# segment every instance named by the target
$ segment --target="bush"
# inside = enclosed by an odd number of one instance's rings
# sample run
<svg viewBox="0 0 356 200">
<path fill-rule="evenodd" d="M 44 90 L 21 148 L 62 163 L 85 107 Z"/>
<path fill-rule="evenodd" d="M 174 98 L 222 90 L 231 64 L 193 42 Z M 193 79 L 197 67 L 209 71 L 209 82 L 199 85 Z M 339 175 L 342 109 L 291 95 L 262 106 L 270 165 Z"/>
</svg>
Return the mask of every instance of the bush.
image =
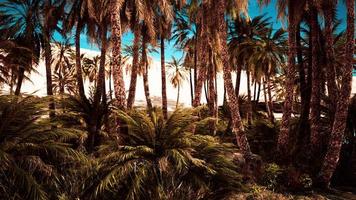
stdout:
<svg viewBox="0 0 356 200">
<path fill-rule="evenodd" d="M 195 124 L 203 122 L 195 115 L 196 111 L 189 109 L 175 110 L 166 121 L 161 112 L 155 111 L 149 114 L 144 111 L 132 110 L 128 114 L 118 110 L 117 116 L 128 125 L 128 132 L 123 135 L 123 142 L 120 146 L 114 141 L 103 144 L 98 152 L 100 156 L 93 166 L 92 174 L 86 181 L 83 197 L 97 199 L 110 199 L 114 198 L 129 199 L 221 199 L 231 193 L 241 191 L 241 178 L 238 172 L 238 168 L 233 161 L 232 155 L 236 150 L 232 144 L 221 143 L 216 137 L 194 133 Z"/>
</svg>

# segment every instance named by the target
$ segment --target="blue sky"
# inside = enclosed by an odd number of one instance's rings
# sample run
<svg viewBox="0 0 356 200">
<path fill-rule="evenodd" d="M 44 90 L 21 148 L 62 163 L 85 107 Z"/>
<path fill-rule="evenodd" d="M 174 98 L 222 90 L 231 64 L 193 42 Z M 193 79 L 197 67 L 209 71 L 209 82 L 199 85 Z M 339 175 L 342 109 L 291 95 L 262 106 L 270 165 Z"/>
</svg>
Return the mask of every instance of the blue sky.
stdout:
<svg viewBox="0 0 356 200">
<path fill-rule="evenodd" d="M 260 8 L 257 3 L 257 0 L 250 0 L 248 9 L 249 11 L 249 16 L 252 18 L 259 15 L 264 14 L 272 18 L 273 23 L 273 27 L 276 29 L 283 27 L 282 22 L 278 19 L 277 18 L 276 1 L 277 0 L 272 0 L 271 4 L 270 5 L 266 7 Z M 182 57 L 182 51 L 180 51 L 173 46 L 173 42 L 169 43 L 170 42 L 167 42 L 166 49 L 166 58 L 168 61 L 171 60 L 171 57 L 174 56 L 178 58 Z M 342 20 L 343 24 L 341 27 L 344 28 L 345 26 L 346 13 L 346 9 L 344 4 L 339 4 L 337 10 L 337 17 Z M 97 50 L 98 52 L 98 48 L 95 45 L 89 44 L 85 35 L 82 35 L 81 40 L 81 47 L 86 49 Z M 131 32 L 126 32 L 123 36 L 123 45 L 132 45 L 133 35 Z M 160 54 L 158 53 L 152 53 L 151 55 L 155 60 L 159 60 L 160 58 Z M 60 38 L 59 34 L 55 34 L 55 39 L 59 39 Z"/>
</svg>

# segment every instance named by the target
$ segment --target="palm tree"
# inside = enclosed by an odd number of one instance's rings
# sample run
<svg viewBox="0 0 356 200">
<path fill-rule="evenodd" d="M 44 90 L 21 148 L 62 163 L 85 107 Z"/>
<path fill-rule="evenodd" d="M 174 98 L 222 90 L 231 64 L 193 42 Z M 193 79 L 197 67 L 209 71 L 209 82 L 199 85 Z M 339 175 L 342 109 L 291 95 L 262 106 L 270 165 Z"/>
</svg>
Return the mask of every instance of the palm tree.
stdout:
<svg viewBox="0 0 356 200">
<path fill-rule="evenodd" d="M 95 56 L 91 58 L 85 57 L 84 56 L 81 63 L 83 63 L 83 67 L 84 77 L 83 75 L 84 80 L 88 79 L 89 83 L 94 83 L 95 86 L 96 84 L 98 71 L 100 63 L 100 56 Z"/>
<path fill-rule="evenodd" d="M 257 40 L 265 35 L 269 31 L 267 27 L 270 25 L 270 18 L 266 18 L 263 14 L 252 19 L 246 18 L 241 17 L 234 20 L 230 32 L 230 36 L 229 49 L 231 56 L 230 61 L 237 66 L 236 72 L 237 74 L 235 88 L 235 92 L 238 97 L 240 82 L 240 78 L 242 69 L 245 69 L 247 77 L 247 107 L 248 109 L 247 114 L 248 124 L 250 125 L 252 122 L 253 109 L 251 99 L 251 83 L 255 80 L 259 80 L 255 72 L 259 71 L 253 68 L 256 66 L 251 63 L 251 54 L 253 54 L 253 48 L 250 48 Z"/>
<path fill-rule="evenodd" d="M 283 67 L 285 62 L 286 44 L 285 32 L 283 29 L 279 29 L 274 32 L 271 28 L 267 33 L 255 42 L 245 44 L 247 45 L 242 44 L 242 48 L 252 48 L 252 53 L 249 57 L 249 62 L 253 66 L 254 74 L 253 72 L 255 81 L 259 82 L 264 78 L 263 84 L 265 92 L 264 96 L 266 104 L 267 112 L 270 119 L 271 123 L 274 123 L 271 88 L 272 89 L 271 81 L 271 77 L 277 74 Z"/>
<path fill-rule="evenodd" d="M 237 150 L 230 144 L 221 143 L 215 138 L 207 135 L 193 134 L 194 126 L 200 123 L 204 125 L 204 120 L 200 121 L 195 110 L 188 109 L 178 109 L 165 121 L 162 112 L 154 111 L 149 116 L 146 112 L 133 110 L 127 113 L 118 110 L 117 115 L 128 125 L 128 133 L 124 135 L 123 144 L 119 146 L 114 142 L 110 142 L 102 146 L 98 152 L 103 156 L 97 160 L 92 172 L 86 183 L 83 198 L 104 199 L 111 199 L 117 197 L 129 199 L 222 199 L 226 197 L 233 191 L 237 191 L 240 187 L 240 181 L 237 168 L 229 154 Z"/>
<path fill-rule="evenodd" d="M 110 0 L 110 13 L 111 31 L 112 53 L 112 65 L 114 81 L 114 88 L 117 105 L 120 109 L 125 109 L 125 98 L 126 100 L 125 86 L 123 76 L 123 69 L 121 57 L 121 51 L 122 29 L 121 15 L 121 10 L 124 0 Z"/>
<path fill-rule="evenodd" d="M 71 60 L 72 56 L 74 53 L 72 49 L 72 45 L 69 42 L 69 40 L 65 40 L 64 42 L 55 42 L 52 44 L 53 54 L 52 64 L 54 65 L 53 86 L 54 91 L 62 95 L 64 94 L 66 90 L 71 93 L 76 93 L 76 82 L 73 75 L 74 75 L 73 60 Z"/>
<path fill-rule="evenodd" d="M 10 50 L 14 52 L 20 50 L 23 52 L 16 52 L 17 56 L 15 57 L 21 56 L 22 61 L 16 62 L 18 63 L 16 67 L 19 70 L 12 70 L 12 72 L 17 72 L 17 84 L 15 92 L 16 96 L 20 94 L 22 83 L 25 78 L 25 72 L 30 72 L 34 70 L 33 66 L 38 62 L 40 55 L 41 43 L 43 36 L 40 28 L 41 26 L 38 16 L 40 11 L 40 5 L 38 0 L 28 1 L 21 1 L 7 0 L 1 2 L 0 6 L 1 18 L 0 30 L 2 37 L 7 40 L 11 40 L 16 43 L 18 47 L 23 47 L 26 49 L 20 48 L 15 48 Z M 11 56 L 9 54 L 8 60 Z M 27 51 L 23 50 L 27 49 Z M 12 62 L 14 64 L 16 63 Z"/>
<path fill-rule="evenodd" d="M 75 33 L 74 37 L 75 45 L 75 64 L 77 84 L 79 96 L 84 100 L 82 101 L 88 101 L 87 96 L 86 98 L 83 78 L 82 60 L 83 56 L 81 52 L 80 42 L 81 38 L 81 34 L 86 28 L 88 34 L 93 27 L 90 23 L 92 22 L 89 16 L 94 13 L 88 13 L 88 4 L 90 4 L 90 0 L 69 0 L 70 9 L 64 21 L 64 32 L 68 34 L 72 34 L 73 29 L 75 26 Z"/>
<path fill-rule="evenodd" d="M 333 124 L 334 119 L 334 115 L 337 101 L 338 87 L 336 83 L 336 71 L 334 63 L 335 61 L 335 55 L 333 43 L 334 43 L 334 38 L 333 34 L 334 30 L 333 21 L 335 17 L 335 12 L 334 12 L 337 2 L 337 0 L 326 0 L 328 1 L 323 1 L 322 6 L 323 11 L 325 20 L 325 48 L 327 60 L 328 60 L 327 65 L 327 83 L 328 93 L 330 97 L 331 103 L 329 107 L 331 116 L 330 117 L 330 124 Z"/>
<path fill-rule="evenodd" d="M 249 153 L 250 149 L 246 136 L 244 132 L 244 128 L 242 124 L 241 117 L 239 111 L 239 107 L 232 81 L 231 72 L 231 68 L 229 60 L 228 48 L 227 41 L 227 28 L 225 18 L 225 11 L 229 11 L 230 13 L 233 11 L 238 13 L 242 11 L 246 11 L 247 5 L 247 1 L 240 2 L 240 4 L 234 5 L 236 4 L 228 5 L 232 7 L 228 7 L 227 2 L 222 0 L 214 2 L 215 4 L 212 8 L 217 9 L 211 11 L 210 14 L 211 15 L 217 16 L 217 20 L 215 20 L 215 24 L 212 24 L 212 27 L 217 27 L 215 33 L 219 39 L 220 43 L 218 51 L 220 55 L 221 61 L 223 65 L 223 73 L 224 83 L 229 99 L 228 105 L 230 109 L 231 115 L 232 127 L 232 131 L 236 136 L 237 144 L 244 152 Z"/>
<path fill-rule="evenodd" d="M 58 24 L 62 17 L 64 13 L 65 1 L 56 1 L 51 0 L 47 1 L 41 1 L 37 2 L 39 5 L 39 10 L 40 8 L 39 14 L 40 18 L 38 19 L 41 24 L 41 29 L 43 36 L 43 50 L 45 61 L 46 70 L 47 92 L 47 96 L 53 96 L 52 73 L 52 56 L 51 41 L 54 31 L 59 29 Z M 52 120 L 54 116 L 55 103 L 53 102 L 49 104 L 49 108 L 53 111 L 49 113 Z"/>
<path fill-rule="evenodd" d="M 296 49 L 296 36 L 297 24 L 300 19 L 306 3 L 306 0 L 296 2 L 291 0 L 281 0 L 277 1 L 278 13 L 279 18 L 283 19 L 286 15 L 286 11 L 288 10 L 288 35 L 289 33 L 288 42 L 289 49 L 288 54 L 288 66 L 286 70 L 286 86 L 285 84 L 286 91 L 284 104 L 283 109 L 283 114 L 281 123 L 280 134 L 279 132 L 277 147 L 282 157 L 287 157 L 288 144 L 289 140 L 289 130 L 290 122 L 292 111 L 292 107 L 294 96 L 294 92 L 293 88 L 295 79 L 296 69 L 295 65 Z M 259 1 L 261 5 L 269 4 L 272 1 L 268 0 L 262 0 L 264 1 Z"/>
<path fill-rule="evenodd" d="M 133 26 L 134 38 L 132 50 L 132 58 L 131 75 L 129 91 L 127 102 L 127 107 L 128 109 L 132 109 L 133 104 L 135 100 L 136 88 L 137 77 L 139 69 L 139 53 L 140 47 L 141 41 L 140 43 L 141 37 L 141 25 L 137 22 L 139 21 L 135 21 Z"/>
<path fill-rule="evenodd" d="M 187 12 L 188 8 L 185 8 L 176 13 L 174 21 L 174 27 L 171 38 L 172 41 L 175 41 L 175 45 L 176 47 L 185 51 L 186 55 L 184 62 L 184 66 L 189 67 L 190 78 L 191 100 L 193 106 L 194 96 L 195 96 L 194 89 L 195 85 L 197 85 L 197 77 L 198 55 L 198 45 L 197 33 L 196 28 L 198 30 L 199 24 L 194 25 L 195 22 L 193 18 L 196 16 L 188 16 Z M 192 69 L 194 74 L 192 78 Z"/>
<path fill-rule="evenodd" d="M 162 93 L 162 106 L 164 118 L 166 119 L 168 118 L 167 103 L 166 79 L 165 52 L 165 39 L 169 39 L 171 32 L 172 22 L 172 18 L 166 18 L 166 16 L 160 16 L 158 21 L 160 29 L 159 34 L 160 32 L 160 47 L 161 61 L 161 65 Z"/>
<path fill-rule="evenodd" d="M 0 177 L 0 199 L 52 199 L 65 192 L 60 185 L 63 184 L 60 179 L 69 171 L 62 165 L 57 163 L 65 163 L 68 168 L 77 158 L 84 157 L 69 146 L 68 140 L 75 140 L 83 135 L 80 131 L 70 128 L 62 128 L 56 123 L 59 127 L 55 129 L 51 128 L 54 122 L 50 122 L 48 118 L 44 117 L 47 113 L 46 105 L 49 103 L 47 99 L 42 99 L 35 97 L 0 96 L 0 126 L 2 127 L 0 131 L 0 152 L 1 162 L 0 171 L 2 175 Z"/>
<path fill-rule="evenodd" d="M 309 5 L 311 6 L 310 11 L 310 25 L 311 37 L 312 57 L 312 85 L 310 118 L 311 126 L 311 133 L 310 137 L 313 153 L 317 153 L 320 149 L 321 144 L 320 141 L 320 129 L 321 123 L 320 125 L 321 104 L 320 106 L 321 100 L 321 70 L 318 63 L 318 39 L 319 31 L 318 18 L 318 14 L 316 2 L 311 2 L 310 0 Z"/>
<path fill-rule="evenodd" d="M 5 41 L 0 41 L 1 46 L 0 51 L 2 55 L 0 55 L 0 62 L 2 63 L 0 69 L 1 74 L 0 78 L 0 82 L 7 83 L 10 87 L 10 94 L 20 95 L 21 86 L 24 79 L 29 79 L 25 76 L 25 72 L 30 73 L 36 70 L 34 68 L 34 65 L 37 65 L 36 61 L 39 59 L 34 57 L 33 52 L 29 49 L 27 47 L 21 46 L 21 41 L 3 40 Z M 13 87 L 15 84 L 15 80 L 16 76 L 18 80 L 15 91 L 13 94 Z"/>
<path fill-rule="evenodd" d="M 320 175 L 320 179 L 322 186 L 329 187 L 331 178 L 336 168 L 339 158 L 341 148 L 343 141 L 343 137 L 345 130 L 348 110 L 348 106 L 350 101 L 351 88 L 352 84 L 352 75 L 354 59 L 354 50 L 355 42 L 354 38 L 355 26 L 355 1 L 351 0 L 346 0 L 347 14 L 347 20 L 346 41 L 344 63 L 344 68 L 342 74 L 342 83 L 339 96 L 338 98 L 335 116 L 329 141 L 329 145 L 327 151 L 321 171 Z"/>
<path fill-rule="evenodd" d="M 147 44 L 149 39 L 149 35 L 146 32 L 146 26 L 144 26 L 142 32 L 142 48 L 141 62 L 143 81 L 144 91 L 146 99 L 147 107 L 148 111 L 152 110 L 153 107 L 150 96 L 149 84 L 148 77 L 148 70 L 149 66 L 147 52 Z"/>
<path fill-rule="evenodd" d="M 183 56 L 182 58 L 178 60 L 174 57 L 172 57 L 172 61 L 167 64 L 169 65 L 167 65 L 170 69 L 171 71 L 169 77 L 170 75 L 170 81 L 174 88 L 177 88 L 177 94 L 176 109 L 178 108 L 179 102 L 180 92 L 180 88 L 182 84 L 182 82 L 186 80 L 187 78 L 187 72 L 185 68 L 183 67 L 182 60 Z"/>
</svg>

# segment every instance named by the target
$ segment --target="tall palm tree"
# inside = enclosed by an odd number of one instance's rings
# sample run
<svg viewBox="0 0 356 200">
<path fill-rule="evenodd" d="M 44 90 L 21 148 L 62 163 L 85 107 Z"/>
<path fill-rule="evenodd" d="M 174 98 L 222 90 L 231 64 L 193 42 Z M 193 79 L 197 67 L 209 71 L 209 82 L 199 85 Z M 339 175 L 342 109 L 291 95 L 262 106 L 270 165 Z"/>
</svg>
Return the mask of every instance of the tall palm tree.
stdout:
<svg viewBox="0 0 356 200">
<path fill-rule="evenodd" d="M 139 69 L 139 53 L 141 41 L 141 26 L 138 21 L 135 20 L 133 27 L 134 36 L 132 52 L 133 53 L 132 57 L 131 76 L 130 82 L 129 91 L 127 102 L 127 107 L 128 109 L 132 109 L 133 104 L 135 100 L 136 88 L 137 77 Z"/>
<path fill-rule="evenodd" d="M 255 78 L 259 83 L 263 79 L 264 79 L 263 83 L 265 92 L 264 96 L 269 117 L 271 122 L 274 123 L 273 108 L 272 103 L 271 84 L 271 77 L 276 75 L 279 70 L 280 72 L 285 63 L 284 59 L 286 51 L 286 41 L 285 32 L 283 29 L 279 29 L 274 32 L 271 28 L 267 33 L 255 42 L 248 44 L 250 46 L 243 46 L 246 48 L 252 48 L 252 53 L 249 58 L 249 61 L 252 65 L 254 70 Z"/>
<path fill-rule="evenodd" d="M 215 32 L 220 40 L 220 49 L 218 49 L 221 59 L 223 66 L 223 73 L 224 83 L 229 99 L 228 103 L 230 110 L 231 114 L 232 126 L 232 131 L 236 136 L 237 143 L 240 148 L 245 152 L 249 153 L 250 149 L 248 141 L 244 131 L 239 111 L 239 107 L 236 96 L 232 81 L 231 72 L 231 68 L 229 60 L 228 48 L 227 43 L 227 28 L 225 18 L 225 12 L 228 11 L 231 13 L 233 11 L 237 13 L 242 11 L 246 11 L 248 1 L 239 2 L 239 4 L 230 4 L 228 8 L 227 2 L 223 0 L 213 2 L 216 4 L 212 7 L 216 9 L 211 11 L 210 14 L 211 15 L 217 16 L 217 20 L 215 20 L 215 24 L 212 24 L 212 27 L 216 28 Z"/>
<path fill-rule="evenodd" d="M 100 56 L 95 56 L 91 58 L 85 57 L 83 57 L 81 63 L 83 63 L 83 76 L 84 80 L 88 79 L 89 83 L 94 83 L 95 86 L 96 84 L 98 71 L 100 63 Z"/>
<path fill-rule="evenodd" d="M 179 104 L 180 90 L 182 84 L 187 78 L 187 72 L 185 68 L 182 63 L 183 56 L 182 58 L 178 60 L 174 57 L 172 57 L 172 61 L 168 63 L 167 67 L 168 66 L 170 70 L 170 74 L 169 75 L 171 84 L 175 87 L 173 88 L 177 88 L 177 94 L 176 109 L 177 109 Z"/>
<path fill-rule="evenodd" d="M 48 97 L 53 95 L 52 74 L 52 52 L 51 45 L 52 37 L 55 31 L 59 29 L 59 22 L 62 18 L 65 10 L 64 11 L 66 1 L 57 1 L 49 0 L 47 1 L 40 1 L 39 4 L 40 7 L 39 20 L 41 24 L 41 29 L 43 36 L 43 50 L 45 61 L 46 72 L 47 92 Z M 54 111 L 55 107 L 55 103 L 51 101 L 49 107 L 52 111 L 50 113 L 50 117 L 53 118 L 55 114 Z"/>
<path fill-rule="evenodd" d="M 322 2 L 322 7 L 324 15 L 325 21 L 325 48 L 327 60 L 328 60 L 327 65 L 327 82 L 328 94 L 330 97 L 331 103 L 329 107 L 331 116 L 330 117 L 330 124 L 333 124 L 334 118 L 333 114 L 334 116 L 337 101 L 338 87 L 336 83 L 336 71 L 334 63 L 335 58 L 334 45 L 333 47 L 334 39 L 333 33 L 334 27 L 333 23 L 335 16 L 335 8 L 338 1 L 336 0 L 327 0 Z"/>
<path fill-rule="evenodd" d="M 126 102 L 126 97 L 125 86 L 123 76 L 123 68 L 121 54 L 122 29 L 121 16 L 120 17 L 122 6 L 125 0 L 110 0 L 110 13 L 111 31 L 112 53 L 112 63 L 114 83 L 114 88 L 117 105 L 120 109 L 124 109 Z"/>
<path fill-rule="evenodd" d="M 89 13 L 87 7 L 88 9 L 88 3 L 90 3 L 90 0 L 69 0 L 70 9 L 64 22 L 64 31 L 68 34 L 72 34 L 73 27 L 75 27 L 75 33 L 74 37 L 75 45 L 75 64 L 77 84 L 78 91 L 79 95 L 83 101 L 87 101 L 87 96 L 86 98 L 83 78 L 82 61 L 81 46 L 80 42 L 81 38 L 81 34 L 85 29 L 86 27 L 89 28 L 88 23 L 90 23 Z"/>
<path fill-rule="evenodd" d="M 277 1 L 278 14 L 279 18 L 283 19 L 286 15 L 286 11 L 288 11 L 288 44 L 289 48 L 288 55 L 288 66 L 286 70 L 286 86 L 285 84 L 286 91 L 284 104 L 283 109 L 283 113 L 280 131 L 278 138 L 277 149 L 279 150 L 281 157 L 286 157 L 288 150 L 289 134 L 290 122 L 292 111 L 292 107 L 294 96 L 294 92 L 293 88 L 295 79 L 296 69 L 295 65 L 296 49 L 296 37 L 297 23 L 300 19 L 305 6 L 306 0 L 298 1 L 284 0 Z M 258 1 L 262 5 L 268 4 L 272 1 L 268 0 Z"/>
<path fill-rule="evenodd" d="M 73 49 L 72 51 L 72 46 L 69 42 L 69 40 L 65 40 L 64 42 L 54 42 L 52 45 L 53 53 L 53 57 L 52 62 L 54 66 L 54 68 L 53 73 L 54 71 L 53 80 L 53 88 L 55 92 L 56 93 L 62 95 L 67 91 L 68 92 L 74 94 L 76 93 L 76 82 L 74 76 L 74 67 L 73 69 L 74 64 L 72 59 L 74 54 Z"/>
<path fill-rule="evenodd" d="M 160 35 L 160 44 L 161 64 L 161 69 L 162 97 L 162 103 L 163 115 L 166 120 L 168 118 L 167 103 L 166 79 L 166 75 L 165 56 L 165 39 L 169 39 L 171 32 L 171 28 L 172 18 L 167 18 L 164 16 L 160 16 L 158 21 L 160 29 L 159 33 Z"/>
<path fill-rule="evenodd" d="M 197 30 L 200 24 L 195 24 L 195 15 L 191 16 L 188 16 L 187 10 L 190 10 L 189 5 L 183 9 L 176 13 L 174 21 L 174 28 L 173 28 L 171 40 L 176 42 L 174 45 L 178 48 L 184 50 L 187 55 L 185 58 L 185 66 L 190 68 L 190 78 L 191 96 L 192 106 L 194 99 L 195 95 L 194 88 L 197 84 L 198 50 L 198 39 Z M 191 74 L 193 70 L 193 75 Z"/>
<path fill-rule="evenodd" d="M 348 111 L 348 107 L 350 100 L 351 89 L 352 83 L 352 75 L 354 59 L 354 52 L 355 42 L 354 38 L 355 28 L 355 1 L 351 0 L 346 0 L 347 14 L 347 19 L 346 42 L 345 51 L 344 64 L 342 72 L 342 82 L 336 108 L 335 119 L 333 123 L 331 135 L 329 140 L 329 144 L 320 175 L 320 180 L 322 185 L 328 187 L 330 183 L 331 178 L 336 168 L 339 158 L 341 148 L 343 141 L 343 136 L 345 131 Z"/>
<path fill-rule="evenodd" d="M 39 20 L 40 10 L 40 0 L 25 1 L 21 1 L 8 0 L 0 2 L 0 10 L 2 18 L 1 21 L 0 28 L 3 39 L 10 40 L 16 42 L 17 46 L 21 46 L 28 49 L 28 53 L 22 52 L 24 53 L 17 52 L 19 57 L 23 55 L 22 59 L 26 59 L 25 57 L 30 53 L 33 55 L 28 57 L 26 62 L 25 63 L 17 62 L 21 65 L 17 65 L 18 70 L 13 70 L 13 72 L 17 71 L 17 84 L 15 92 L 16 96 L 20 94 L 22 83 L 25 78 L 25 72 L 30 72 L 34 69 L 32 65 L 38 63 L 40 57 L 41 45 L 43 36 L 43 32 L 41 30 L 41 24 Z M 15 50 L 22 50 L 17 48 L 12 49 Z"/>
<path fill-rule="evenodd" d="M 311 105 L 310 117 L 311 127 L 311 133 L 310 137 L 313 153 L 319 151 L 321 145 L 320 142 L 320 116 L 321 104 L 320 106 L 321 100 L 321 70 L 318 63 L 318 38 L 319 32 L 318 17 L 318 12 L 317 8 L 316 1 L 309 1 L 310 9 L 310 27 L 311 35 L 312 57 L 312 82 Z"/>
<path fill-rule="evenodd" d="M 141 63 L 143 80 L 143 84 L 146 101 L 147 105 L 147 108 L 150 112 L 153 108 L 152 101 L 151 102 L 149 84 L 148 75 L 148 71 L 149 65 L 148 61 L 147 48 L 149 37 L 150 36 L 145 32 L 146 28 L 145 24 L 142 30 L 142 48 L 141 52 L 142 54 L 141 59 Z"/>
<path fill-rule="evenodd" d="M 248 123 L 251 124 L 253 112 L 253 109 L 251 99 L 251 79 L 255 80 L 254 76 L 254 72 L 257 71 L 253 69 L 254 65 L 250 61 L 250 56 L 253 52 L 252 48 L 249 48 L 251 44 L 255 43 L 256 41 L 268 32 L 268 27 L 270 24 L 270 18 L 265 17 L 264 15 L 260 15 L 251 19 L 245 17 L 241 17 L 234 19 L 232 25 L 231 29 L 229 33 L 230 40 L 229 45 L 229 49 L 231 56 L 230 61 L 237 66 L 236 72 L 237 74 L 235 88 L 235 92 L 237 96 L 239 92 L 240 82 L 240 78 L 242 69 L 246 70 L 247 80 L 247 109 L 248 107 L 247 115 Z"/>
</svg>

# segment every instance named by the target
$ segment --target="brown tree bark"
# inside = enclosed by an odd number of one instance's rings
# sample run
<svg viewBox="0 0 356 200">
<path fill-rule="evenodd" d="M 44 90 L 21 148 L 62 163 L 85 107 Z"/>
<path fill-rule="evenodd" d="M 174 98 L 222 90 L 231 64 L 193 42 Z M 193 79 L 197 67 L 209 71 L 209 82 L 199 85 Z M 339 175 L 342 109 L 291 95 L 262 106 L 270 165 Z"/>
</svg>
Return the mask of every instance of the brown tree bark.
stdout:
<svg viewBox="0 0 356 200">
<path fill-rule="evenodd" d="M 354 39 L 355 19 L 355 0 L 346 0 L 347 10 L 347 26 L 346 35 L 345 62 L 344 66 L 342 70 L 342 84 L 336 108 L 335 117 L 327 151 L 320 175 L 321 184 L 324 186 L 329 186 L 331 178 L 335 170 L 338 163 L 345 130 L 348 112 L 352 83 L 353 60 L 354 52 L 354 47 L 355 43 Z"/>
<path fill-rule="evenodd" d="M 289 129 L 290 124 L 290 120 L 292 112 L 292 107 L 294 96 L 294 90 L 293 90 L 295 78 L 295 55 L 296 47 L 295 49 L 296 28 L 293 4 L 292 1 L 288 1 L 288 8 L 289 12 L 288 17 L 288 30 L 289 34 L 288 41 L 289 45 L 288 58 L 288 67 L 286 70 L 286 93 L 283 110 L 283 114 L 281 124 L 280 133 L 278 139 L 277 148 L 281 156 L 286 157 L 288 156 Z"/>
<path fill-rule="evenodd" d="M 79 14 L 78 15 L 77 24 L 75 36 L 75 54 L 76 52 L 75 58 L 76 66 L 75 64 L 76 70 L 76 76 L 78 91 L 80 98 L 85 101 L 87 99 L 85 95 L 84 83 L 83 79 L 81 62 L 81 58 L 80 41 L 80 36 L 82 28 L 82 25 L 81 20 Z"/>
<path fill-rule="evenodd" d="M 147 108 L 149 112 L 150 114 L 153 108 L 152 103 L 150 98 L 150 94 L 148 76 L 148 67 L 147 50 L 147 38 L 143 33 L 142 40 L 142 61 L 141 65 L 143 68 L 143 80 L 145 97 L 146 97 Z"/>
<path fill-rule="evenodd" d="M 215 96 L 216 97 L 215 78 L 215 74 L 216 74 L 214 62 L 213 57 L 213 53 L 211 49 L 210 50 L 209 52 L 210 62 L 208 66 L 208 83 L 209 89 L 208 96 L 209 100 L 208 102 L 209 112 L 211 117 L 215 118 L 217 117 L 216 102 Z M 211 132 L 214 136 L 215 133 L 216 127 L 216 120 L 212 120 L 209 125 L 209 128 Z"/>
<path fill-rule="evenodd" d="M 229 99 L 228 104 L 231 113 L 232 129 L 232 133 L 236 135 L 237 144 L 242 151 L 246 153 L 251 153 L 250 148 L 244 129 L 239 111 L 239 107 L 236 95 L 234 90 L 231 73 L 231 67 L 229 61 L 229 55 L 227 49 L 227 27 L 225 19 L 225 15 L 226 1 L 224 0 L 218 0 L 216 6 L 217 12 L 213 15 L 217 17 L 218 25 L 215 27 L 217 32 L 214 34 L 218 34 L 220 37 L 220 48 L 219 50 L 223 64 L 223 72 L 224 84 L 226 88 Z"/>
<path fill-rule="evenodd" d="M 309 80 L 311 80 L 311 75 L 309 75 L 309 68 L 307 74 L 305 68 L 306 66 L 310 67 L 311 66 L 305 65 L 303 58 L 303 47 L 301 43 L 301 31 L 300 27 L 301 25 L 300 23 L 298 24 L 296 33 L 297 57 L 299 69 L 299 78 L 300 88 L 301 106 L 299 122 L 298 126 L 299 126 L 298 142 L 297 146 L 302 148 L 302 146 L 304 146 L 306 140 L 309 136 L 309 134 L 307 127 L 309 126 L 309 122 L 310 104 L 311 88 L 309 84 Z M 312 56 L 311 52 L 309 56 Z"/>
<path fill-rule="evenodd" d="M 165 42 L 163 37 L 161 37 L 161 72 L 162 90 L 162 107 L 164 119 L 167 119 L 168 117 L 167 100 L 166 83 L 166 78 L 165 61 Z"/>
<path fill-rule="evenodd" d="M 237 66 L 236 76 L 235 87 L 235 92 L 237 99 L 239 96 L 240 87 L 241 75 L 242 70 L 241 66 Z"/>
<path fill-rule="evenodd" d="M 273 102 L 271 88 L 272 87 L 271 84 L 271 79 L 269 74 L 267 74 L 266 79 L 267 93 L 267 97 L 268 101 L 267 101 L 270 112 L 269 117 L 271 123 L 274 123 L 274 119 L 273 106 Z"/>
<path fill-rule="evenodd" d="M 267 113 L 269 120 L 270 118 L 271 123 L 274 123 L 274 119 L 273 114 L 271 110 L 269 98 L 267 94 L 267 82 L 266 77 L 263 82 L 263 87 L 264 97 Z"/>
<path fill-rule="evenodd" d="M 53 97 L 52 98 L 53 94 L 52 73 L 52 69 L 51 67 L 52 59 L 52 55 L 50 41 L 50 35 L 46 30 L 44 36 L 45 37 L 44 48 L 45 63 L 46 71 L 46 78 L 47 90 L 47 94 L 50 98 L 51 96 L 49 106 L 50 111 L 49 115 L 50 119 L 53 119 L 55 116 L 55 105 Z"/>
<path fill-rule="evenodd" d="M 201 41 L 197 42 L 197 46 L 198 50 L 197 49 L 197 54 L 200 59 L 197 63 L 197 67 L 198 69 L 196 73 L 198 74 L 194 90 L 195 95 L 194 98 L 193 103 L 193 107 L 196 107 L 200 105 L 202 89 L 203 89 L 203 84 L 206 79 L 207 74 L 206 65 L 207 56 L 206 53 L 207 35 L 206 31 L 208 27 L 207 23 L 207 19 L 203 18 L 202 20 L 201 18 L 201 25 L 200 35 L 198 35 Z M 203 6 L 203 10 L 206 11 L 206 5 L 204 4 Z"/>
<path fill-rule="evenodd" d="M 16 95 L 20 95 L 22 85 L 24 77 L 25 70 L 24 67 L 20 67 L 18 75 L 18 78 L 16 87 L 15 92 L 14 94 Z"/>
<path fill-rule="evenodd" d="M 252 108 L 251 95 L 251 90 L 250 71 L 248 67 L 246 67 L 247 82 L 246 86 L 247 84 L 247 117 L 248 125 L 251 125 L 252 123 L 252 118 L 253 112 Z"/>
<path fill-rule="evenodd" d="M 111 30 L 112 52 L 112 56 L 113 58 L 112 63 L 113 67 L 114 89 L 117 107 L 120 109 L 125 109 L 126 99 L 125 87 L 123 75 L 123 67 L 121 59 L 121 42 L 122 38 L 121 23 L 120 14 L 122 3 L 124 1 L 116 0 L 112 0 L 110 1 L 111 15 Z"/>
<path fill-rule="evenodd" d="M 127 102 L 127 109 L 132 109 L 133 103 L 134 105 L 136 90 L 136 86 L 138 73 L 139 63 L 139 50 L 140 46 L 141 30 L 140 25 L 136 24 L 134 29 L 134 33 L 133 50 L 133 57 L 132 64 L 131 77 Z"/>
<path fill-rule="evenodd" d="M 327 67 L 326 73 L 327 77 L 327 83 L 328 95 L 330 98 L 329 112 L 330 118 L 330 124 L 333 124 L 336 106 L 338 95 L 338 87 L 336 83 L 336 73 L 334 63 L 335 62 L 334 57 L 334 49 L 333 42 L 334 44 L 333 33 L 333 13 L 336 5 L 334 0 L 327 0 L 326 2 L 327 6 L 324 13 L 325 13 L 325 41 L 326 39 L 325 46 L 326 51 Z"/>
<path fill-rule="evenodd" d="M 94 110 L 95 108 L 96 110 L 100 103 L 100 100 L 102 96 L 105 91 L 103 91 L 104 87 L 103 86 L 105 83 L 105 64 L 106 60 L 107 44 L 107 35 L 106 37 L 107 32 L 107 28 L 105 24 L 102 24 L 100 29 L 101 39 L 101 53 L 100 58 L 99 69 L 96 80 L 96 88 L 94 96 Z"/>
<path fill-rule="evenodd" d="M 319 153 L 321 144 L 320 141 L 320 112 L 321 108 L 320 104 L 321 100 L 321 78 L 320 74 L 321 70 L 318 64 L 318 18 L 317 11 L 316 7 L 311 7 L 311 30 L 312 52 L 312 82 L 311 105 L 310 118 L 311 132 L 310 139 L 311 143 L 312 153 Z"/>
</svg>

